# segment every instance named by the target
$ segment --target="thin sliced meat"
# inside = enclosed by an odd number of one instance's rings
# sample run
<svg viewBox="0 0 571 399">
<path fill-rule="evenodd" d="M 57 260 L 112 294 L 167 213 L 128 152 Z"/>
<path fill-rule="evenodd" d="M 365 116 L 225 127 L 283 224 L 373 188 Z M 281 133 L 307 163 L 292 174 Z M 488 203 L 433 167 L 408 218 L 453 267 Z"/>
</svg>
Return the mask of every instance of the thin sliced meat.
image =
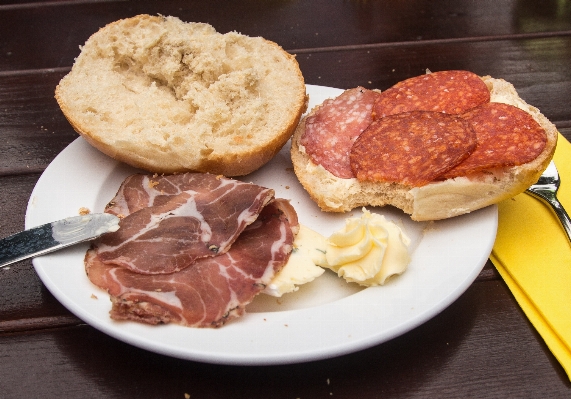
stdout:
<svg viewBox="0 0 571 399">
<path fill-rule="evenodd" d="M 440 112 L 451 114 L 461 114 L 468 110 L 490 101 L 490 93 L 485 83 L 476 74 L 466 71 L 440 71 L 407 79 L 396 84 L 380 94 L 373 107 L 372 114 L 374 120 L 391 115 L 414 110 Z"/>
<path fill-rule="evenodd" d="M 167 202 L 174 196 L 189 191 L 203 195 L 213 192 L 217 193 L 221 190 L 225 190 L 241 182 L 220 176 L 202 173 L 185 173 L 183 174 L 160 175 L 136 174 L 129 176 L 124 180 L 115 196 L 106 206 L 105 212 L 117 215 L 125 216 L 144 208 L 163 204 Z M 212 194 L 216 196 L 219 194 Z"/>
<path fill-rule="evenodd" d="M 472 126 L 476 133 L 478 143 L 473 153 L 461 163 L 442 175 L 442 179 L 464 176 L 485 170 L 500 167 L 522 165 L 535 159 L 543 150 L 547 141 L 546 131 L 528 113 L 513 106 L 501 103 L 488 103 L 466 113 L 461 116 Z"/>
<path fill-rule="evenodd" d="M 289 200 L 277 198 L 272 201 L 273 206 L 275 206 L 284 216 L 288 221 L 290 227 L 295 237 L 299 233 L 300 227 L 297 213 L 295 209 L 291 204 Z"/>
<path fill-rule="evenodd" d="M 246 226 L 255 220 L 262 209 L 274 196 L 273 190 L 251 184 L 207 174 L 189 173 L 180 175 L 160 176 L 152 178 L 137 176 L 129 178 L 121 188 L 107 211 L 111 213 L 127 214 L 121 221 L 119 231 L 104 235 L 94 243 L 99 259 L 103 262 L 146 274 L 170 273 L 184 269 L 194 263 L 197 258 L 214 256 L 226 252 Z"/>
<path fill-rule="evenodd" d="M 461 117 L 435 112 L 414 111 L 389 116 L 375 121 L 359 136 L 352 149 L 350 156 L 351 166 L 357 179 L 364 181 L 399 183 L 411 186 L 423 186 L 464 160 L 476 147 L 476 134 Z"/>
<path fill-rule="evenodd" d="M 126 178 L 121 185 L 116 195 L 107 205 L 105 209 L 105 213 L 110 213 L 120 217 L 124 217 L 136 211 L 153 205 L 156 196 L 161 195 L 161 191 L 154 188 L 158 183 L 152 180 L 152 176 L 141 174 L 134 174 Z"/>
<path fill-rule="evenodd" d="M 317 111 L 305 120 L 305 131 L 300 141 L 313 163 L 317 165 L 321 165 L 332 174 L 340 178 L 350 178 L 355 177 L 352 173 L 349 161 L 349 152 L 355 140 L 372 121 L 371 112 L 374 103 L 379 93 L 359 87 L 345 91 L 338 98 L 326 100 Z"/>
<path fill-rule="evenodd" d="M 227 253 L 211 258 L 199 259 L 192 267 L 167 275 L 146 275 L 133 272 L 124 268 L 102 263 L 95 251 L 89 250 L 86 256 L 86 270 L 90 280 L 96 285 L 108 291 L 112 300 L 111 318 L 118 320 L 131 320 L 150 324 L 173 323 L 194 327 L 219 327 L 232 318 L 242 315 L 245 307 L 271 280 L 287 261 L 292 249 L 293 236 L 290 224 L 281 209 L 292 207 L 286 200 L 276 200 L 267 205 L 263 210 L 257 220 L 245 229 Z M 295 212 L 292 208 L 288 213 Z"/>
</svg>

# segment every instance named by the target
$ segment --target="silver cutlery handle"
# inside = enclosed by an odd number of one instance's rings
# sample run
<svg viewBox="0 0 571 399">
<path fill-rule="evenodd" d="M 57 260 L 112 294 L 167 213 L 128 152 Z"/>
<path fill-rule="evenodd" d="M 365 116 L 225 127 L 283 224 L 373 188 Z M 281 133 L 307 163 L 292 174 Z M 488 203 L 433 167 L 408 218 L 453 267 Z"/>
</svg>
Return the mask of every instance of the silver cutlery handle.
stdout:
<svg viewBox="0 0 571 399">
<path fill-rule="evenodd" d="M 35 227 L 2 239 L 0 239 L 0 268 L 25 259 L 35 256 L 43 255 L 69 246 L 78 243 L 93 239 L 105 233 L 118 230 L 119 226 L 119 218 L 111 214 L 101 213 L 72 217 Z"/>
<path fill-rule="evenodd" d="M 559 201 L 555 200 L 556 201 L 549 201 L 556 214 L 561 222 L 562 225 L 566 232 L 568 238 L 571 243 L 571 220 L 565 209 L 563 207 Z"/>
<path fill-rule="evenodd" d="M 568 240 L 571 244 L 571 219 L 566 211 L 557 198 L 555 194 L 549 191 L 542 192 L 538 192 L 526 191 L 530 194 L 535 197 L 544 201 L 550 205 L 559 219 L 567 235 Z"/>
</svg>

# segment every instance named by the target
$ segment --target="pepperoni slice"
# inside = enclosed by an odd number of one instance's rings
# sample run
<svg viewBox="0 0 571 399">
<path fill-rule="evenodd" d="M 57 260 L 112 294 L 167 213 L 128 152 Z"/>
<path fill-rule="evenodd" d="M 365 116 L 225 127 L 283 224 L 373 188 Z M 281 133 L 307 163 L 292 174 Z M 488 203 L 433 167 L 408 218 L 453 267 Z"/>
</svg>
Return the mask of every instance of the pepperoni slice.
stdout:
<svg viewBox="0 0 571 399">
<path fill-rule="evenodd" d="M 461 114 L 468 110 L 490 101 L 490 93 L 485 83 L 476 74 L 466 71 L 440 71 L 407 79 L 396 84 L 382 93 L 375 103 L 372 114 L 375 120 L 386 116 L 415 110 L 441 112 L 449 114 Z"/>
<path fill-rule="evenodd" d="M 349 152 L 355 140 L 372 121 L 371 111 L 375 100 L 379 95 L 379 93 L 360 87 L 344 91 L 338 98 L 326 100 L 323 104 L 315 113 L 307 118 L 305 122 L 305 131 L 300 141 L 313 163 L 321 165 L 327 170 L 339 178 L 354 178 L 349 161 Z"/>
<path fill-rule="evenodd" d="M 478 144 L 473 153 L 461 163 L 441 176 L 445 179 L 467 175 L 496 167 L 513 166 L 524 164 L 533 160 L 543 151 L 547 141 L 546 132 L 528 113 L 516 107 L 501 103 L 488 103 L 461 115 L 472 127 L 476 133 Z"/>
<path fill-rule="evenodd" d="M 413 186 L 423 186 L 464 160 L 476 146 L 476 134 L 461 117 L 436 112 L 412 111 L 382 118 L 375 121 L 360 135 L 351 149 L 350 162 L 354 174 L 360 181 L 395 182 Z"/>
</svg>

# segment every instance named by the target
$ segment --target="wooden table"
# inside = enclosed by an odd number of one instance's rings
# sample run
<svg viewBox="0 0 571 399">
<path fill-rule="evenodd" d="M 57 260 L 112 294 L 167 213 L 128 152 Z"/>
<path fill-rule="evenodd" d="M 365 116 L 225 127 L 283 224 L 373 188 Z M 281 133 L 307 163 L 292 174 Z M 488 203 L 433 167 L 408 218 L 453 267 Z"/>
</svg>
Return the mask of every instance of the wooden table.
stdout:
<svg viewBox="0 0 571 399">
<path fill-rule="evenodd" d="M 429 1 L 306 0 L 188 1 L 63 1 L 0 0 L 0 237 L 22 230 L 28 198 L 43 169 L 77 136 L 60 111 L 53 97 L 56 84 L 68 72 L 84 41 L 99 28 L 112 21 L 141 13 L 175 15 L 186 21 L 209 22 L 220 32 L 235 31 L 272 40 L 296 55 L 307 83 L 343 88 L 363 87 L 385 89 L 398 81 L 430 70 L 463 69 L 510 80 L 524 99 L 541 110 L 567 138 L 571 139 L 571 0 Z M 454 304 L 425 324 L 384 344 L 350 355 L 302 364 L 259 367 L 220 366 L 176 359 L 142 350 L 107 336 L 82 322 L 57 302 L 40 281 L 29 260 L 0 271 L 0 398 L 129 398 L 254 398 L 264 398 L 521 397 L 570 397 L 571 382 L 516 303 L 506 286 L 489 261 L 475 282 Z"/>
</svg>

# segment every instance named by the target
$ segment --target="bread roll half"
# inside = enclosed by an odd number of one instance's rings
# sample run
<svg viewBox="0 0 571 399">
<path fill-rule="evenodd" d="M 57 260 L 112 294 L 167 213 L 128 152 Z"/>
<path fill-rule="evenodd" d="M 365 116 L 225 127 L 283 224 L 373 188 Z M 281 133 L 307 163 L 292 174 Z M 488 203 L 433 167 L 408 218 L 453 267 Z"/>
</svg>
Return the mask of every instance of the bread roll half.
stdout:
<svg viewBox="0 0 571 399">
<path fill-rule="evenodd" d="M 522 192 L 537 180 L 549 163 L 555 150 L 558 134 L 556 127 L 536 108 L 528 104 L 519 97 L 513 85 L 501 79 L 495 79 L 488 76 L 482 78 L 490 91 L 491 101 L 513 105 L 529 113 L 546 131 L 547 143 L 540 155 L 531 162 L 522 165 L 489 170 L 469 177 L 461 177 L 430 183 L 420 187 L 412 187 L 401 184 L 360 181 L 355 178 L 344 179 L 336 177 L 320 165 L 314 164 L 300 143 L 305 127 L 305 118 L 301 121 L 292 139 L 291 156 L 295 172 L 302 185 L 322 210 L 333 212 L 346 212 L 355 208 L 369 205 L 376 206 L 392 205 L 411 215 L 412 220 L 422 221 L 443 219 L 465 214 L 512 197 Z M 310 113 L 316 112 L 319 107 L 315 107 Z"/>
<path fill-rule="evenodd" d="M 102 28 L 87 40 L 70 73 L 63 78 L 57 87 L 55 96 L 63 112 L 76 131 L 95 147 L 113 158 L 152 172 L 165 173 L 196 171 L 234 176 L 248 174 L 263 165 L 275 155 L 291 136 L 307 105 L 304 80 L 295 58 L 276 44 L 259 37 L 250 37 L 233 32 L 220 35 L 211 25 L 200 23 L 185 23 L 174 17 L 141 15 L 117 21 Z"/>
</svg>

